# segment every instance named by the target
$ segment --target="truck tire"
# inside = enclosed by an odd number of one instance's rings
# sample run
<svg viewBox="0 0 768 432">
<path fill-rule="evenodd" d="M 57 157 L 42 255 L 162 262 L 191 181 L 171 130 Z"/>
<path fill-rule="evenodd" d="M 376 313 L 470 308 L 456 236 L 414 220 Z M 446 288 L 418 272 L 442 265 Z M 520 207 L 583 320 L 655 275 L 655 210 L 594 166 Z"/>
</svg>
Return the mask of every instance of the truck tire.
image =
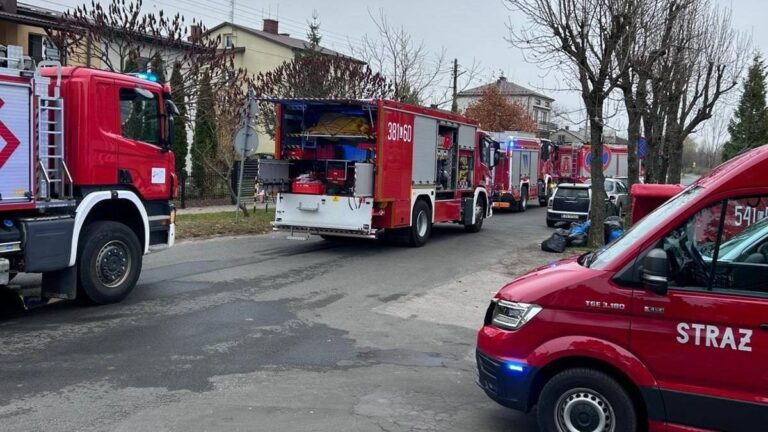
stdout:
<svg viewBox="0 0 768 432">
<path fill-rule="evenodd" d="M 518 204 L 518 212 L 524 212 L 527 210 L 528 202 L 528 188 L 524 186 L 521 191 L 521 198 Z"/>
<path fill-rule="evenodd" d="M 478 202 L 475 207 L 475 223 L 470 225 L 465 225 L 465 230 L 470 233 L 476 233 L 481 231 L 485 217 L 486 211 L 483 205 Z"/>
<path fill-rule="evenodd" d="M 561 372 L 548 381 L 542 389 L 538 405 L 537 421 L 542 432 L 566 432 L 571 430 L 588 431 L 636 432 L 638 428 L 636 409 L 627 391 L 617 382 L 609 376 L 593 369 L 577 368 Z"/>
<path fill-rule="evenodd" d="M 540 182 L 539 185 L 538 204 L 543 207 L 547 205 L 548 197 L 548 188 L 546 184 L 543 183 L 545 182 Z"/>
<path fill-rule="evenodd" d="M 556 224 L 556 222 L 549 219 L 547 219 L 546 222 L 547 227 L 552 228 L 554 228 Z"/>
<path fill-rule="evenodd" d="M 410 244 L 414 247 L 420 247 L 426 244 L 431 232 L 432 220 L 430 208 L 424 200 L 418 200 L 414 206 L 412 216 L 412 225 L 410 229 Z"/>
<path fill-rule="evenodd" d="M 135 286 L 140 274 L 142 265 L 142 249 L 135 233 L 124 224 L 108 221 L 93 222 L 84 232 L 79 245 L 78 265 L 78 298 L 86 303 L 102 305 L 121 301 L 130 293 Z"/>
</svg>

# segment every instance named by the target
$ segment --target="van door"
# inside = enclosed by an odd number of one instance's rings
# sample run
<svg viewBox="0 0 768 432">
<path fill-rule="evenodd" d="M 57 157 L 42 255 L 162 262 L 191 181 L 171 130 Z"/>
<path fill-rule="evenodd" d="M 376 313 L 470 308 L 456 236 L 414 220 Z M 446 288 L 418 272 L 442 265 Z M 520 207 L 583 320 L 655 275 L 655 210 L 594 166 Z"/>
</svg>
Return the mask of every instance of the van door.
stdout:
<svg viewBox="0 0 768 432">
<path fill-rule="evenodd" d="M 768 375 L 765 371 L 768 364 L 768 218 L 768 196 L 724 200 L 700 211 L 680 227 L 669 233 L 660 245 L 667 252 L 670 268 L 670 290 L 666 296 L 659 296 L 644 290 L 634 292 L 631 349 L 648 367 L 657 379 L 666 410 L 666 421 L 712 430 L 755 431 L 768 424 Z M 764 219 L 743 217 L 746 207 Z"/>
</svg>

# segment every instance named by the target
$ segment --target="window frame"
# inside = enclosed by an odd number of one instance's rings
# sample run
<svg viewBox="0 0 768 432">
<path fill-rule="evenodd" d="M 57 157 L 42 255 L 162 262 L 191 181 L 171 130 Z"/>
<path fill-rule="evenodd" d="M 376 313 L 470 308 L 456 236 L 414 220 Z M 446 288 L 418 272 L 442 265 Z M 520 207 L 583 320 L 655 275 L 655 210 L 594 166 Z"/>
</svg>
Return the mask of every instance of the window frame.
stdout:
<svg viewBox="0 0 768 432">
<path fill-rule="evenodd" d="M 151 99 L 143 98 L 136 90 L 137 87 L 122 86 L 118 88 L 118 110 L 119 114 L 120 136 L 125 139 L 141 143 L 155 147 L 161 148 L 163 144 L 163 127 L 162 123 L 163 119 L 163 114 L 160 99 L 160 95 L 158 92 L 144 88 L 141 89 L 153 94 L 155 98 Z M 123 93 L 129 91 L 136 97 L 140 97 L 145 101 L 153 101 L 157 110 L 156 122 L 157 128 L 156 142 L 145 141 L 139 137 L 129 136 L 126 134 L 125 125 L 126 120 L 123 119 L 122 103 L 124 102 Z M 145 124 L 145 117 L 142 117 L 142 125 Z"/>
<path fill-rule="evenodd" d="M 708 278 L 707 286 L 696 286 L 689 284 L 682 286 L 669 286 L 670 291 L 685 292 L 692 292 L 735 296 L 760 299 L 768 299 L 768 281 L 766 281 L 766 288 L 760 291 L 717 286 L 718 267 L 722 264 L 726 268 L 733 268 L 735 263 L 727 261 L 720 261 L 720 248 L 724 242 L 723 237 L 726 227 L 726 220 L 729 204 L 732 201 L 755 199 L 761 199 L 768 200 L 768 195 L 746 195 L 744 196 L 737 196 L 725 197 L 702 207 L 681 224 L 668 232 L 660 239 L 661 244 L 673 232 L 684 228 L 695 219 L 704 211 L 711 208 L 715 209 L 719 206 L 720 215 L 714 248 L 709 262 L 704 263 L 711 266 L 706 269 Z M 765 266 L 768 274 L 768 263 L 754 263 L 740 262 L 736 265 L 754 266 L 759 265 Z"/>
</svg>

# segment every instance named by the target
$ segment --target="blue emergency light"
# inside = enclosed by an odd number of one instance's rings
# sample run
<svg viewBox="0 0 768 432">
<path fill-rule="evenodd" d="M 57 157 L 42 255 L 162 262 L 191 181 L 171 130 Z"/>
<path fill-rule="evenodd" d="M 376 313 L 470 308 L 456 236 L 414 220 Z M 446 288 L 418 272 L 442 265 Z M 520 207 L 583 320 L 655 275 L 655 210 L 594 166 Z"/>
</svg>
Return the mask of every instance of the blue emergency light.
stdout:
<svg viewBox="0 0 768 432">
<path fill-rule="evenodd" d="M 130 73 L 129 75 L 145 80 L 153 82 L 157 82 L 159 81 L 157 76 L 151 73 L 147 72 L 141 72 L 137 73 Z"/>
</svg>

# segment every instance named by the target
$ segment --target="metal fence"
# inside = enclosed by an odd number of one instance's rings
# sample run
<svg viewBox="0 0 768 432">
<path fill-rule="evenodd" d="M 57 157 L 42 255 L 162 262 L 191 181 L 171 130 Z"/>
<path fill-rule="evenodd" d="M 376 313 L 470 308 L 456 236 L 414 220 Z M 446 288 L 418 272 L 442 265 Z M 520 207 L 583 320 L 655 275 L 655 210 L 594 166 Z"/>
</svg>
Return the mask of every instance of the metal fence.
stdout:
<svg viewBox="0 0 768 432">
<path fill-rule="evenodd" d="M 179 197 L 176 203 L 179 208 L 212 206 L 217 205 L 234 205 L 236 201 L 227 185 L 227 180 L 215 173 L 208 173 L 198 177 L 190 176 L 183 172 L 180 177 L 180 184 Z M 247 160 L 244 169 L 243 184 L 241 197 L 243 202 L 250 203 L 254 201 L 257 166 L 257 160 Z M 239 164 L 234 165 L 229 182 L 233 191 L 238 192 Z"/>
</svg>

